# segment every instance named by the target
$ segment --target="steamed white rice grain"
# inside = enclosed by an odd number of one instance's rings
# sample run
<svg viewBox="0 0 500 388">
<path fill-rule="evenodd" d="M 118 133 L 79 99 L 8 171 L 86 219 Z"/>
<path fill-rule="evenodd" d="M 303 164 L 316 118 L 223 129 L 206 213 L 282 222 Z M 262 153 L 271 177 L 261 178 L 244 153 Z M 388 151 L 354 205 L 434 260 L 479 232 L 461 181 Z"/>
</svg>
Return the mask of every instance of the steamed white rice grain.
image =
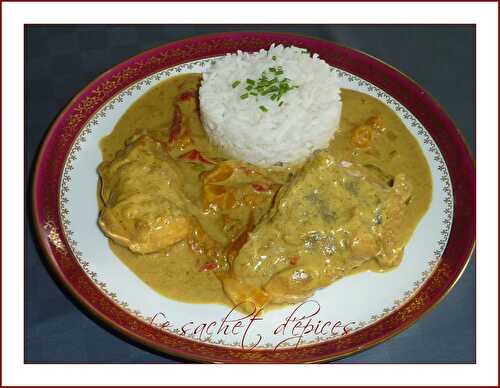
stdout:
<svg viewBox="0 0 500 388">
<path fill-rule="evenodd" d="M 204 72 L 199 94 L 202 122 L 211 141 L 231 156 L 260 166 L 269 166 L 281 163 L 293 163 L 303 161 L 315 150 L 327 147 L 339 124 L 341 109 L 340 90 L 336 76 L 328 64 L 319 58 L 317 54 L 312 55 L 302 48 L 277 46 L 272 45 L 269 50 L 261 50 L 255 53 L 238 52 L 224 56 Z M 264 96 L 258 95 L 244 99 L 240 96 L 246 93 L 247 79 L 257 80 L 265 70 L 276 66 L 281 66 L 290 84 L 298 87 L 286 93 L 279 102 L 271 100 L 269 95 Z M 233 87 L 234 81 L 241 81 L 237 86 Z M 267 111 L 261 110 L 262 105 Z"/>
</svg>

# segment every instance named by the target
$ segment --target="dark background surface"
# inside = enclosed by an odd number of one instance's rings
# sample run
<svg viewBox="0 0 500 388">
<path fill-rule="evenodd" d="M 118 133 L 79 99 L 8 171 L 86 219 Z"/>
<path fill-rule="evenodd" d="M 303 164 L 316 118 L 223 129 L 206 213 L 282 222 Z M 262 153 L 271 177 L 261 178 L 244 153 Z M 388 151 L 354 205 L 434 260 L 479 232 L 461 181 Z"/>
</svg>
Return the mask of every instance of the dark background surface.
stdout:
<svg viewBox="0 0 500 388">
<path fill-rule="evenodd" d="M 298 33 L 327 39 L 368 53 L 399 69 L 425 88 L 444 108 L 460 129 L 475 156 L 475 30 L 473 26 L 413 26 L 279 25 L 213 26 L 209 25 L 79 26 L 47 26 L 37 25 L 25 27 L 25 152 L 26 186 L 28 190 L 36 153 L 48 128 L 57 115 L 77 92 L 101 73 L 122 61 L 145 50 L 186 37 L 217 32 L 243 30 L 260 30 Z M 114 334 L 83 312 L 51 277 L 41 252 L 37 247 L 32 227 L 30 210 L 27 208 L 25 224 L 25 362 L 128 363 L 173 363 L 182 361 L 148 351 Z M 475 254 L 463 276 L 444 301 L 409 329 L 384 343 L 368 350 L 336 362 L 341 363 L 475 363 Z"/>
</svg>

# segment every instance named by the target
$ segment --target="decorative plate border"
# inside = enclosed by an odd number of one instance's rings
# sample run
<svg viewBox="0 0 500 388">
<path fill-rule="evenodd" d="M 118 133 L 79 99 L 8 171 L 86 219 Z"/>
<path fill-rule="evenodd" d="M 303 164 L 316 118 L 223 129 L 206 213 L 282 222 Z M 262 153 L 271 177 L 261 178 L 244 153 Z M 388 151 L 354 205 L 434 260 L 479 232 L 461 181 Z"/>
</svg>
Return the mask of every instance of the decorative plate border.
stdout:
<svg viewBox="0 0 500 388">
<path fill-rule="evenodd" d="M 318 361 L 355 352 L 386 339 L 407 327 L 442 298 L 462 273 L 474 244 L 475 198 L 474 168 L 466 147 L 457 130 L 443 111 L 421 88 L 396 70 L 364 54 L 321 40 L 286 34 L 258 33 L 229 33 L 191 39 L 160 47 L 130 59 L 103 75 L 76 96 L 54 124 L 42 147 L 37 164 L 34 185 L 34 214 L 38 234 L 56 272 L 73 294 L 96 314 L 118 330 L 154 348 L 190 358 L 202 360 L 240 362 L 297 362 Z M 415 283 L 415 294 L 400 308 L 383 312 L 376 322 L 346 337 L 292 350 L 288 349 L 271 352 L 221 348 L 188 340 L 164 332 L 142 322 L 122 308 L 102 297 L 102 292 L 84 273 L 85 263 L 79 264 L 67 249 L 70 245 L 63 236 L 56 190 L 69 182 L 61 173 L 69 148 L 84 124 L 108 98 L 157 70 L 208 56 L 212 57 L 239 49 L 249 51 L 267 47 L 274 42 L 302 46 L 316 52 L 331 65 L 370 80 L 373 86 L 385 90 L 414 114 L 416 126 L 419 120 L 431 133 L 426 144 L 442 151 L 450 170 L 450 211 L 443 221 L 454 220 L 450 235 L 450 244 L 446 247 L 446 229 L 442 239 L 444 252 L 429 280 Z M 451 195 L 452 185 L 456 194 L 454 216 Z"/>
<path fill-rule="evenodd" d="M 113 110 L 115 105 L 123 101 L 126 95 L 131 96 L 134 90 L 140 91 L 144 88 L 152 84 L 153 80 L 162 81 L 185 71 L 207 66 L 214 63 L 222 57 L 218 57 L 182 64 L 162 71 L 135 83 L 114 97 L 92 116 L 78 136 L 71 148 L 63 172 L 63 177 L 60 189 L 60 213 L 63 226 L 63 232 L 68 242 L 72 252 L 86 273 L 105 294 L 121 307 L 146 323 L 151 324 L 153 317 L 145 315 L 138 310 L 132 308 L 114 292 L 108 290 L 106 283 L 99 279 L 98 275 L 91 267 L 89 262 L 85 260 L 78 248 L 78 243 L 73 238 L 74 233 L 71 228 L 70 212 L 66 205 L 69 201 L 67 195 L 72 178 L 73 164 L 82 149 L 81 144 L 85 142 L 87 137 L 99 123 L 99 118 L 105 118 L 108 110 Z M 331 67 L 340 79 L 344 78 L 360 87 L 364 87 L 371 94 L 381 100 L 411 123 L 410 125 L 416 134 L 421 137 L 429 152 L 433 155 L 433 159 L 439 164 L 441 189 L 445 194 L 444 201 L 445 205 L 442 216 L 442 228 L 440 232 L 440 239 L 435 243 L 438 248 L 434 252 L 432 260 L 428 261 L 428 268 L 421 273 L 421 278 L 413 283 L 413 288 L 404 292 L 391 306 L 386 307 L 377 314 L 372 315 L 368 322 L 361 321 L 351 332 L 351 334 L 383 318 L 408 301 L 418 290 L 423 283 L 430 277 L 437 265 L 445 248 L 451 230 L 453 211 L 453 197 L 449 175 L 445 162 L 438 148 L 430 135 L 410 112 L 392 97 L 379 88 L 351 73 Z M 224 343 L 220 340 L 216 340 L 209 337 L 199 338 L 192 332 L 187 337 L 193 340 L 226 347 L 236 346 L 240 343 Z M 311 345 L 337 338 L 334 336 L 318 336 L 311 340 L 301 340 L 301 346 Z M 177 328 L 163 327 L 160 323 L 152 323 L 160 329 L 178 335 L 181 331 Z M 265 349 L 274 348 L 273 344 L 267 343 L 256 347 Z M 295 344 L 283 342 L 282 347 L 295 347 Z M 255 345 L 250 343 L 249 347 Z"/>
</svg>

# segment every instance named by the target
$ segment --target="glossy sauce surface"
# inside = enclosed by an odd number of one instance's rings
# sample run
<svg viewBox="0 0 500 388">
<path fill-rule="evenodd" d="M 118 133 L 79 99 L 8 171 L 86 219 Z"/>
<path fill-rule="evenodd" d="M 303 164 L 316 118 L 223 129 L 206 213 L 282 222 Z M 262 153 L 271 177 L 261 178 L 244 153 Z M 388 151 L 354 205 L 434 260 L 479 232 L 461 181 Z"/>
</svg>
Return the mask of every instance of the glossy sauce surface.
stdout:
<svg viewBox="0 0 500 388">
<path fill-rule="evenodd" d="M 125 244 L 109 240 L 111 249 L 136 275 L 157 292 L 170 298 L 191 303 L 231 303 L 221 284 L 228 270 L 227 253 L 231 248 L 240 249 L 243 241 L 236 241 L 266 217 L 275 202 L 276 193 L 283 191 L 295 176 L 305 174 L 299 166 L 260 169 L 237 161 L 231 161 L 208 142 L 200 122 L 195 100 L 182 97 L 189 93 L 196 94 L 200 79 L 199 74 L 190 74 L 167 80 L 147 93 L 132 105 L 109 135 L 101 140 L 101 149 L 105 167 L 99 171 L 103 177 L 110 163 L 132 138 L 144 135 L 152 137 L 162 144 L 171 143 L 173 123 L 176 119 L 176 103 L 190 132 L 187 138 L 181 133 L 175 140 L 175 146 L 167 148 L 170 156 L 175 162 L 175 169 L 182 180 L 182 190 L 187 198 L 195 229 L 203 232 L 197 244 L 185 239 L 157 252 L 149 253 L 132 252 Z M 392 226 L 391 238 L 404 247 L 430 203 L 432 191 L 430 170 L 417 142 L 397 117 L 386 105 L 365 94 L 348 90 L 342 90 L 343 107 L 340 126 L 326 153 L 332 160 L 352 163 L 367 173 L 370 179 L 387 180 L 393 185 L 396 177 L 404 175 L 411 184 L 411 192 L 405 198 L 404 219 Z M 381 259 L 372 258 L 343 268 L 341 276 L 367 271 L 383 271 L 393 269 L 399 262 L 400 258 L 390 265 L 380 265 Z M 219 246 L 224 247 L 225 257 L 223 261 L 217 250 Z M 201 154 L 206 162 L 193 162 Z M 212 265 L 216 265 L 217 271 L 212 271 Z M 369 185 L 362 194 L 371 190 Z M 284 300 L 290 304 L 294 300 Z"/>
</svg>

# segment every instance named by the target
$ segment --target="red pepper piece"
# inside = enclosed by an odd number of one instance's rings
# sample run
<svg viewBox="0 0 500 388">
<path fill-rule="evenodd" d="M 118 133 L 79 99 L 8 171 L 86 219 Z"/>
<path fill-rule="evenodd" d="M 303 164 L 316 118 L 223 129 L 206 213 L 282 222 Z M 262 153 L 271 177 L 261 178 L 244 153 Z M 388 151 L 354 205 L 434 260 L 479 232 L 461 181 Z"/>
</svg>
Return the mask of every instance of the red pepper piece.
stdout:
<svg viewBox="0 0 500 388">
<path fill-rule="evenodd" d="M 179 107 L 176 105 L 175 107 L 174 116 L 172 124 L 170 128 L 169 143 L 171 143 L 175 141 L 180 137 L 182 129 L 182 115 Z"/>
<path fill-rule="evenodd" d="M 216 164 L 216 163 L 203 156 L 198 150 L 194 149 L 180 156 L 180 159 L 187 161 L 198 163 L 212 164 Z"/>
<path fill-rule="evenodd" d="M 300 259 L 300 257 L 296 255 L 291 257 L 290 257 L 289 261 L 290 265 L 294 265 L 298 264 L 298 263 Z"/>
<path fill-rule="evenodd" d="M 195 96 L 193 92 L 185 92 L 181 94 L 179 98 L 182 101 L 186 101 L 190 99 L 195 97 Z"/>
<path fill-rule="evenodd" d="M 218 264 L 215 262 L 208 262 L 204 264 L 200 267 L 200 272 L 204 272 L 213 270 L 218 268 Z"/>
<path fill-rule="evenodd" d="M 245 230 L 243 230 L 239 236 L 230 243 L 226 250 L 226 257 L 231 263 L 238 254 L 243 245 L 247 242 L 249 237 L 249 233 L 254 229 L 255 225 L 254 220 L 254 216 L 253 211 L 251 211 Z"/>
</svg>

